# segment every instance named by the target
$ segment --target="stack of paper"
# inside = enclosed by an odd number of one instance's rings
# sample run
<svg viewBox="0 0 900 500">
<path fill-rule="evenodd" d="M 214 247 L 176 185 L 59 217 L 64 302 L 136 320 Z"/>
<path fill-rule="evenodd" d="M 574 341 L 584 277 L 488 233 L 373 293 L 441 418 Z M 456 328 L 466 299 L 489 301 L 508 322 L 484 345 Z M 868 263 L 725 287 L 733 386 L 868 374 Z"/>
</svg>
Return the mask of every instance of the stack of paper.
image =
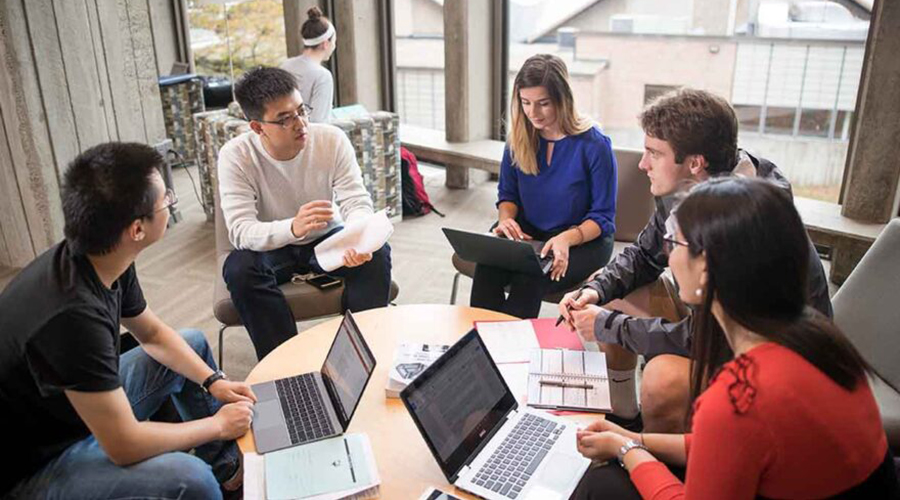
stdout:
<svg viewBox="0 0 900 500">
<path fill-rule="evenodd" d="M 539 348 L 539 344 L 531 320 L 519 320 L 517 321 L 475 322 L 475 326 L 491 357 L 496 364 L 511 363 L 528 363 L 530 359 L 530 353 L 532 349 Z"/>
<path fill-rule="evenodd" d="M 346 434 L 341 436 L 300 446 L 269 453 L 263 456 L 251 453 L 244 454 L 244 498 L 250 500 L 331 500 L 376 498 L 379 493 L 380 480 L 370 442 L 365 434 Z"/>
</svg>

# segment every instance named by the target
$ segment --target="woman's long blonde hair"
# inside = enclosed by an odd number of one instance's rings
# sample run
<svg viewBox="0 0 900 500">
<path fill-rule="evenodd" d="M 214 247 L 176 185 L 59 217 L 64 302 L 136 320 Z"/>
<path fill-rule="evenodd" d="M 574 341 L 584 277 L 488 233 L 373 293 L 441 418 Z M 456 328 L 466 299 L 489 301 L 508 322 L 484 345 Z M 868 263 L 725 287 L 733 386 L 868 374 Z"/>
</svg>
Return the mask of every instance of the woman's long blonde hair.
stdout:
<svg viewBox="0 0 900 500">
<path fill-rule="evenodd" d="M 511 98 L 508 143 L 513 164 L 526 174 L 537 175 L 539 171 L 537 157 L 539 145 L 539 131 L 533 126 L 523 110 L 519 94 L 522 88 L 545 87 L 555 107 L 561 132 L 567 135 L 577 135 L 591 128 L 593 124 L 591 120 L 580 115 L 575 108 L 573 94 L 568 78 L 568 72 L 565 64 L 559 57 L 548 54 L 538 54 L 527 59 L 515 78 Z"/>
</svg>

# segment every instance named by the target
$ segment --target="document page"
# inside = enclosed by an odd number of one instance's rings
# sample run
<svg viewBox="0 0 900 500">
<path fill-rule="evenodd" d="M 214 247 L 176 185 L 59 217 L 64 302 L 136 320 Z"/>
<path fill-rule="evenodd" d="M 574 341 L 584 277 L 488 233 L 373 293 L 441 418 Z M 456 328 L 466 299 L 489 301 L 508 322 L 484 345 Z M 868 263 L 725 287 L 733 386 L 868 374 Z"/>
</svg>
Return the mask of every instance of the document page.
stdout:
<svg viewBox="0 0 900 500">
<path fill-rule="evenodd" d="M 360 253 L 371 253 L 380 249 L 389 239 L 393 231 L 393 226 L 388 218 L 385 209 L 377 213 L 349 221 L 343 229 L 324 240 L 315 247 L 316 258 L 323 270 L 330 272 L 343 266 L 343 256 L 346 250 L 353 248 Z"/>
<path fill-rule="evenodd" d="M 345 435 L 308 444 L 265 454 L 265 481 L 268 500 L 285 500 L 310 497 L 326 493 L 340 491 L 371 484 L 363 444 L 358 440 Z"/>
<path fill-rule="evenodd" d="M 531 350 L 540 348 L 532 323 L 528 320 L 519 320 L 515 321 L 477 322 L 476 327 L 490 354 L 495 363 L 526 363 L 530 361 L 530 354 Z"/>
</svg>

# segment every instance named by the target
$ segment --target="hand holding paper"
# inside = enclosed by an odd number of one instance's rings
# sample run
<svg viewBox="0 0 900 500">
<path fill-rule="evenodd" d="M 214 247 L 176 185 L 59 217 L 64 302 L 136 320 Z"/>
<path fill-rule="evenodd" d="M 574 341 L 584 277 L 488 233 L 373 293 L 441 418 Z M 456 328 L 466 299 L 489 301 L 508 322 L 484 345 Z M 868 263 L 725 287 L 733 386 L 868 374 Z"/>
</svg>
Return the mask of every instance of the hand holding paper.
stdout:
<svg viewBox="0 0 900 500">
<path fill-rule="evenodd" d="M 349 221 L 342 230 L 334 234 L 317 245 L 315 249 L 316 257 L 320 267 L 327 272 L 346 266 L 352 267 L 357 266 L 371 259 L 371 254 L 378 250 L 387 242 L 393 231 L 393 226 L 386 216 L 386 211 L 382 210 L 374 214 Z M 368 259 L 363 255 L 368 253 Z"/>
</svg>

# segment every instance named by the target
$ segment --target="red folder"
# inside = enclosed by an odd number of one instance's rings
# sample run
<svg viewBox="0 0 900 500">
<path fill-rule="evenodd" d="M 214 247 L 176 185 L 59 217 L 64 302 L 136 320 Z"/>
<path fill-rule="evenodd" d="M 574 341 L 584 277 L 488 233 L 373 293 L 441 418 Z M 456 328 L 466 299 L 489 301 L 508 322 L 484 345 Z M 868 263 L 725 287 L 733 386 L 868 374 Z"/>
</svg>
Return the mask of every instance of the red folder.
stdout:
<svg viewBox="0 0 900 500">
<path fill-rule="evenodd" d="M 569 329 L 565 322 L 555 327 L 556 318 L 540 318 L 531 320 L 534 329 L 540 346 L 542 349 L 561 348 L 572 350 L 584 350 L 583 345 L 577 333 Z"/>
<path fill-rule="evenodd" d="M 556 318 L 540 318 L 530 320 L 539 344 L 542 349 L 562 348 L 572 350 L 584 350 L 582 342 L 578 336 L 577 332 L 569 330 L 565 323 L 555 326 Z M 474 323 L 477 329 L 477 324 L 484 321 L 479 321 Z"/>
</svg>

